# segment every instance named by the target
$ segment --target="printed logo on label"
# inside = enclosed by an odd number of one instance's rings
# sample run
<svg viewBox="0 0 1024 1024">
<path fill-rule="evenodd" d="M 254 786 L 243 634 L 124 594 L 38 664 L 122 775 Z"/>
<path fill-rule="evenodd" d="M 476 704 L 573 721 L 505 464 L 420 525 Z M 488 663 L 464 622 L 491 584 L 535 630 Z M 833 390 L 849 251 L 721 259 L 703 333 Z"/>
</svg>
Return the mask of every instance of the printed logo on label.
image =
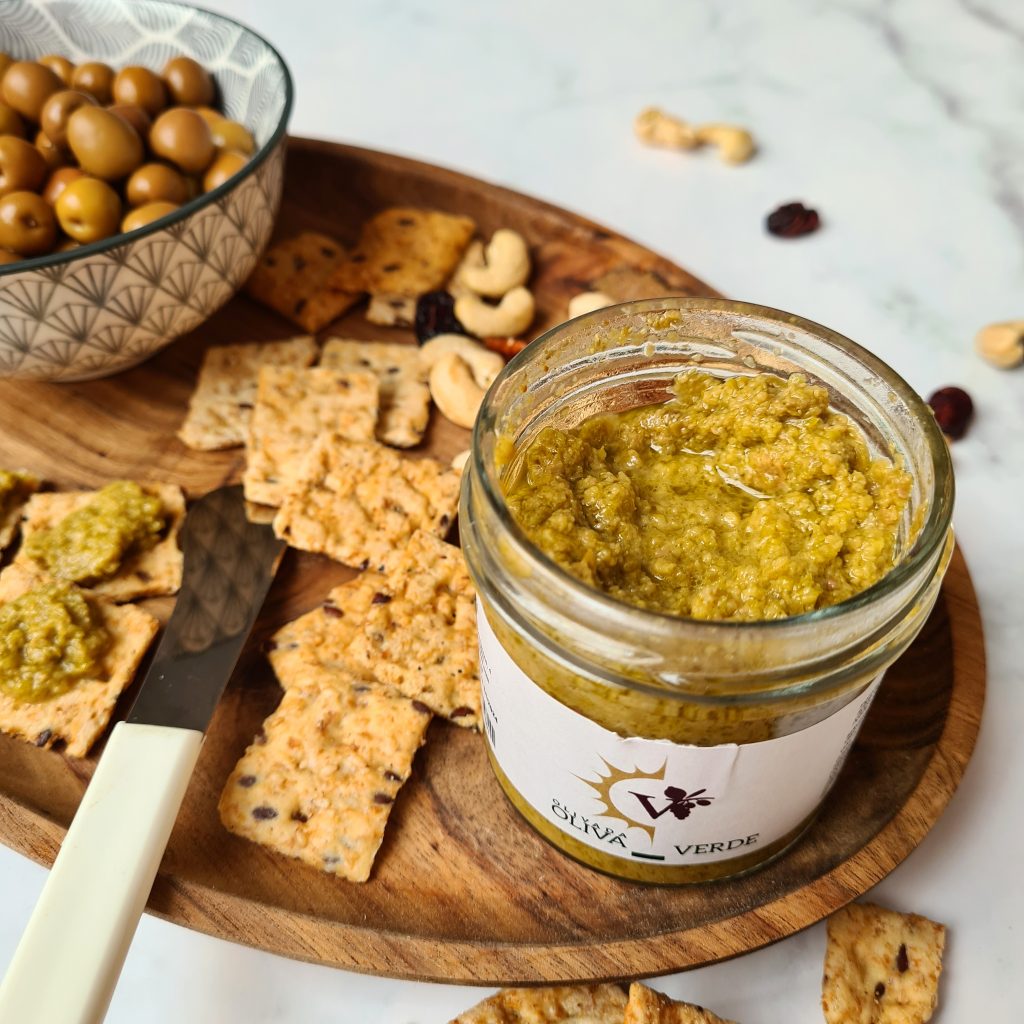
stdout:
<svg viewBox="0 0 1024 1024">
<path fill-rule="evenodd" d="M 674 784 L 663 785 L 666 781 L 667 760 L 659 772 L 651 773 L 635 770 L 628 772 L 618 768 L 602 757 L 607 774 L 599 772 L 596 780 L 576 776 L 595 792 L 602 806 L 598 816 L 622 821 L 645 832 L 653 843 L 658 821 L 670 813 L 677 822 L 688 818 L 695 809 L 710 806 L 715 797 L 708 794 L 704 787 L 689 791 Z"/>
</svg>

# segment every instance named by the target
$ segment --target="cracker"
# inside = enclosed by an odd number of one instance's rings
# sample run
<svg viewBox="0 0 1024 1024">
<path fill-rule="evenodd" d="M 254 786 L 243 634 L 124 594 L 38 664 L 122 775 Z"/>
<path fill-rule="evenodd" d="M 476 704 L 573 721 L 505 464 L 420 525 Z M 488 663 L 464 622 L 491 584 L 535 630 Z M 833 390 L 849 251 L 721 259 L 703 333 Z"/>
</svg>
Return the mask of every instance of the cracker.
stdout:
<svg viewBox="0 0 1024 1024">
<path fill-rule="evenodd" d="M 49 748 L 59 741 L 65 741 L 67 754 L 83 758 L 108 724 L 120 694 L 131 682 L 142 658 L 159 628 L 158 620 L 142 609 L 129 605 L 116 605 L 106 601 L 96 601 L 105 626 L 111 637 L 111 644 L 104 656 L 101 678 L 82 678 L 67 692 L 49 700 L 33 703 L 15 700 L 0 690 L 0 730 L 24 739 L 39 747 Z M 21 566 L 11 565 L 0 574 L 0 604 L 12 600 L 44 581 L 46 577 Z"/>
<path fill-rule="evenodd" d="M 287 690 L 278 709 L 265 721 L 262 733 L 248 749 L 228 778 L 219 803 L 220 818 L 228 830 L 323 870 L 358 882 L 367 880 L 393 804 L 405 775 L 367 763 L 347 740 L 362 738 L 349 717 L 339 712 L 345 704 L 338 689 L 312 687 Z"/>
<path fill-rule="evenodd" d="M 346 259 L 345 249 L 331 237 L 314 232 L 305 232 L 271 246 L 264 254 L 246 285 L 246 292 L 253 298 L 292 320 L 305 330 L 312 334 L 341 315 L 360 299 L 359 291 L 347 291 L 332 287 L 327 283 L 332 274 Z"/>
<path fill-rule="evenodd" d="M 373 440 L 379 398 L 377 378 L 369 373 L 348 373 L 320 367 L 305 369 L 271 366 L 260 369 L 256 399 L 247 442 L 247 464 L 243 479 L 245 497 L 251 502 L 279 506 L 288 484 L 294 480 L 304 458 L 319 435 L 325 431 L 339 434 L 349 440 Z"/>
<path fill-rule="evenodd" d="M 733 1024 L 699 1006 L 675 1001 L 639 983 L 633 983 L 630 987 L 628 1004 L 626 1006 L 623 1024 Z"/>
<path fill-rule="evenodd" d="M 337 435 L 323 434 L 309 453 L 293 483 L 288 487 L 273 525 L 275 534 L 293 547 L 330 556 L 340 562 L 358 568 L 381 564 L 392 550 L 407 543 L 416 531 L 425 530 L 443 537 L 456 515 L 462 474 L 432 459 L 409 459 L 376 442 L 362 443 L 347 442 Z"/>
<path fill-rule="evenodd" d="M 216 450 L 244 445 L 256 397 L 259 368 L 264 365 L 307 367 L 313 363 L 317 350 L 313 337 L 301 336 L 286 341 L 252 344 L 243 344 L 211 347 L 205 352 L 196 387 L 191 397 L 187 416 L 178 432 L 179 438 L 189 447 L 199 450 Z"/>
<path fill-rule="evenodd" d="M 365 315 L 368 321 L 376 325 L 387 326 L 405 327 L 414 325 L 417 302 L 417 296 L 406 296 L 391 294 L 379 294 L 371 296 Z"/>
<path fill-rule="evenodd" d="M 380 212 L 364 224 L 359 241 L 352 253 L 332 274 L 329 284 L 344 291 L 368 292 L 377 295 L 414 297 L 441 287 L 459 260 L 475 229 L 473 219 L 432 210 L 413 208 L 390 208 Z"/>
<path fill-rule="evenodd" d="M 6 497 L 0 500 L 0 554 L 8 547 L 16 535 L 23 507 L 31 495 L 38 491 L 42 481 L 35 475 L 24 470 L 10 471 L 16 480 L 14 488 Z"/>
<path fill-rule="evenodd" d="M 361 677 L 371 677 L 462 727 L 477 728 L 480 720 L 480 689 L 474 591 L 460 550 L 420 530 L 401 551 L 391 552 L 382 572 L 366 572 L 331 591 L 324 606 L 284 626 L 272 639 L 282 650 L 281 659 L 289 658 L 287 651 L 299 645 L 316 652 L 316 656 L 327 668 L 338 668 Z"/>
<path fill-rule="evenodd" d="M 941 960 L 945 942 L 945 927 L 919 915 L 903 914 L 870 904 L 851 904 L 829 918 L 822 990 L 822 1006 L 827 1024 L 922 1024 L 930 1019 L 937 1004 Z"/>
<path fill-rule="evenodd" d="M 557 1024 L 622 1024 L 627 995 L 618 985 L 604 984 L 600 985 L 504 989 L 455 1018 L 450 1024 Z"/>
<path fill-rule="evenodd" d="M 357 341 L 332 338 L 325 343 L 319 365 L 337 370 L 372 372 L 378 377 L 380 403 L 376 431 L 377 440 L 398 447 L 413 447 L 421 442 L 429 421 L 430 395 L 426 380 L 429 371 L 423 362 L 418 346 L 407 344 Z"/>
<path fill-rule="evenodd" d="M 183 556 L 178 544 L 178 536 L 185 517 L 185 498 L 178 485 L 140 482 L 139 486 L 147 493 L 158 496 L 167 519 L 165 534 L 156 545 L 129 555 L 114 576 L 82 589 L 87 592 L 119 603 L 149 597 L 175 594 L 181 586 Z M 22 545 L 13 563 L 34 571 L 44 571 L 26 552 L 25 541 L 38 531 L 54 527 L 68 515 L 91 502 L 97 491 L 57 492 L 38 493 L 28 500 L 23 512 L 22 525 Z"/>
</svg>

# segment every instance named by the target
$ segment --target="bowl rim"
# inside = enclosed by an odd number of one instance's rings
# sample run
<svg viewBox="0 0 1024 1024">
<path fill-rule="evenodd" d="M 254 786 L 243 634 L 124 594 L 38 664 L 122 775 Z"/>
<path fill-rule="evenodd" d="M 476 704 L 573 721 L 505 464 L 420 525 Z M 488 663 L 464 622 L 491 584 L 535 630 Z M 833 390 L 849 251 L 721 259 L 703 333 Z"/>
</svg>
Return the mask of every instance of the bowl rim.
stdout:
<svg viewBox="0 0 1024 1024">
<path fill-rule="evenodd" d="M 277 147 L 285 136 L 294 101 L 294 84 L 291 72 L 280 51 L 261 34 L 239 20 L 194 4 L 182 3 L 177 0 L 155 0 L 158 5 L 190 9 L 235 26 L 250 34 L 266 46 L 278 63 L 284 75 L 285 99 L 281 114 L 272 134 L 243 167 L 219 186 L 188 201 L 172 212 L 130 232 L 123 232 L 61 252 L 53 252 L 7 264 L 0 264 L 0 278 L 72 262 L 86 256 L 104 253 L 162 230 L 186 219 L 202 209 L 215 203 L 257 170 Z"/>
</svg>

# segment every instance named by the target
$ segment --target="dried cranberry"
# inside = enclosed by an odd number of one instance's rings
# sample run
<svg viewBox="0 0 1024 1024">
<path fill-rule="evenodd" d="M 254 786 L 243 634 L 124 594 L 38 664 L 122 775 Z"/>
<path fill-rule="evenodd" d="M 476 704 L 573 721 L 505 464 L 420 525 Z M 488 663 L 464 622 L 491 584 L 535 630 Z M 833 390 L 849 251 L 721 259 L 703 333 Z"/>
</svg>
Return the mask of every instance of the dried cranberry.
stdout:
<svg viewBox="0 0 1024 1024">
<path fill-rule="evenodd" d="M 417 301 L 414 321 L 417 340 L 421 344 L 437 335 L 447 333 L 468 334 L 456 317 L 454 311 L 455 300 L 451 294 L 442 290 L 422 294 Z"/>
<path fill-rule="evenodd" d="M 808 234 L 817 230 L 820 225 L 820 219 L 816 210 L 806 207 L 800 202 L 785 203 L 769 214 L 766 220 L 766 225 L 768 232 L 779 237 L 793 238 Z"/>
<path fill-rule="evenodd" d="M 948 438 L 955 440 L 963 438 L 973 414 L 973 403 L 969 395 L 962 388 L 950 386 L 942 388 L 933 393 L 927 403 L 932 409 L 939 427 Z"/>
</svg>

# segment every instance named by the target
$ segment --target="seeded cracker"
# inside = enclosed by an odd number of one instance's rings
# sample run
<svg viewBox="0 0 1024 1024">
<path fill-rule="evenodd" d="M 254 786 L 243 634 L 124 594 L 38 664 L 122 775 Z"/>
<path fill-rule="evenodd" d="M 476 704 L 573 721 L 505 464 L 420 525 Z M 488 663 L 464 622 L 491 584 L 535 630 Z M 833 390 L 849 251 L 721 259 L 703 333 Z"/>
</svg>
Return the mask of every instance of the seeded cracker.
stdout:
<svg viewBox="0 0 1024 1024">
<path fill-rule="evenodd" d="M 870 904 L 851 904 L 829 918 L 822 991 L 822 1006 L 827 1024 L 922 1024 L 930 1019 L 937 1004 L 941 959 L 945 941 L 945 927 L 918 915 L 900 913 Z"/>
<path fill-rule="evenodd" d="M 393 297 L 414 297 L 441 287 L 457 264 L 475 229 L 473 219 L 432 210 L 409 208 L 392 208 L 382 211 L 364 224 L 358 244 L 347 259 L 341 263 L 330 278 L 329 285 L 345 291 L 362 292 Z"/>
<path fill-rule="evenodd" d="M 381 444 L 348 442 L 336 435 L 322 434 L 285 493 L 273 525 L 275 534 L 296 548 L 324 554 L 353 567 L 381 564 L 390 552 L 406 544 L 417 530 L 426 530 L 440 537 L 446 533 L 456 514 L 462 474 L 432 459 L 407 459 Z"/>
<path fill-rule="evenodd" d="M 633 983 L 630 988 L 623 1024 L 733 1024 L 701 1007 L 681 1002 L 677 1002 L 639 983 Z"/>
<path fill-rule="evenodd" d="M 196 450 L 217 450 L 244 445 L 256 397 L 259 368 L 264 365 L 307 367 L 313 363 L 317 350 L 313 337 L 301 336 L 285 341 L 212 347 L 205 352 L 196 387 L 191 397 L 187 416 L 178 434 L 185 444 Z"/>
<path fill-rule="evenodd" d="M 313 333 L 341 315 L 360 299 L 359 292 L 344 291 L 328 285 L 328 279 L 346 258 L 345 250 L 333 238 L 313 232 L 305 232 L 269 247 L 246 284 L 246 291 L 253 298 L 294 321 L 306 331 Z"/>
<path fill-rule="evenodd" d="M 38 490 L 42 482 L 38 477 L 26 471 L 11 471 L 17 482 L 15 488 L 7 497 L 6 501 L 0 501 L 0 554 L 6 549 L 15 537 L 23 508 L 29 497 Z"/>
<path fill-rule="evenodd" d="M 474 591 L 460 550 L 420 530 L 402 550 L 392 552 L 385 561 L 384 572 L 366 572 L 331 591 L 324 606 L 282 627 L 273 639 L 277 647 L 272 655 L 278 674 L 297 646 L 314 651 L 322 664 L 387 684 L 408 698 L 463 727 L 477 728 L 480 720 L 480 689 Z"/>
<path fill-rule="evenodd" d="M 405 296 L 390 294 L 378 294 L 371 297 L 366 310 L 366 319 L 371 323 L 383 326 L 410 326 L 414 325 L 417 302 L 417 296 Z"/>
<path fill-rule="evenodd" d="M 181 586 L 183 556 L 178 544 L 178 535 L 185 518 L 185 499 L 178 485 L 139 482 L 143 491 L 158 496 L 168 524 L 161 539 L 155 546 L 128 555 L 115 575 L 92 586 L 82 588 L 87 592 L 119 603 L 149 597 L 175 594 Z M 68 515 L 91 502 L 97 493 L 93 491 L 56 493 L 48 492 L 33 495 L 23 509 L 22 530 L 22 545 L 13 563 L 35 573 L 40 568 L 25 552 L 25 542 L 34 532 L 55 526 Z"/>
<path fill-rule="evenodd" d="M 617 985 L 606 984 L 589 986 L 504 989 L 455 1018 L 450 1024 L 557 1024 L 622 1024 L 626 1000 L 624 991 Z"/>
<path fill-rule="evenodd" d="M 430 394 L 426 381 L 428 370 L 424 365 L 417 346 L 409 344 L 355 341 L 332 338 L 325 344 L 319 365 L 337 370 L 373 372 L 378 378 L 380 403 L 376 432 L 377 440 L 398 447 L 413 447 L 421 442 L 429 420 Z"/>
<path fill-rule="evenodd" d="M 49 748 L 61 740 L 66 741 L 68 754 L 83 758 L 108 724 L 119 696 L 132 680 L 142 658 L 159 627 L 158 620 L 140 608 L 98 601 L 104 624 L 111 637 L 111 645 L 104 657 L 103 679 L 81 679 L 67 692 L 49 700 L 36 703 L 17 701 L 0 690 L 0 730 L 27 740 L 39 747 Z M 43 577 L 17 565 L 11 565 L 0 574 L 0 604 L 12 600 L 44 581 Z"/>
<path fill-rule="evenodd" d="M 257 395 L 247 443 L 247 465 L 243 479 L 245 497 L 250 501 L 267 505 L 279 505 L 289 484 L 295 480 L 300 466 L 318 436 L 324 432 L 333 432 L 351 440 L 373 441 L 378 406 L 378 384 L 375 376 L 368 373 L 349 373 L 323 368 L 262 367 L 259 374 Z"/>
<path fill-rule="evenodd" d="M 314 686 L 288 689 L 278 709 L 266 720 L 261 737 L 250 746 L 229 777 L 218 805 L 222 822 L 231 831 L 323 870 L 358 882 L 367 880 L 395 799 L 430 717 L 420 714 L 415 724 L 421 731 L 403 735 L 416 737 L 415 747 L 406 741 L 407 758 L 389 747 L 386 725 L 374 721 L 374 710 L 354 704 L 358 694 Z M 391 768 L 369 765 L 358 749 L 389 762 Z"/>
</svg>

